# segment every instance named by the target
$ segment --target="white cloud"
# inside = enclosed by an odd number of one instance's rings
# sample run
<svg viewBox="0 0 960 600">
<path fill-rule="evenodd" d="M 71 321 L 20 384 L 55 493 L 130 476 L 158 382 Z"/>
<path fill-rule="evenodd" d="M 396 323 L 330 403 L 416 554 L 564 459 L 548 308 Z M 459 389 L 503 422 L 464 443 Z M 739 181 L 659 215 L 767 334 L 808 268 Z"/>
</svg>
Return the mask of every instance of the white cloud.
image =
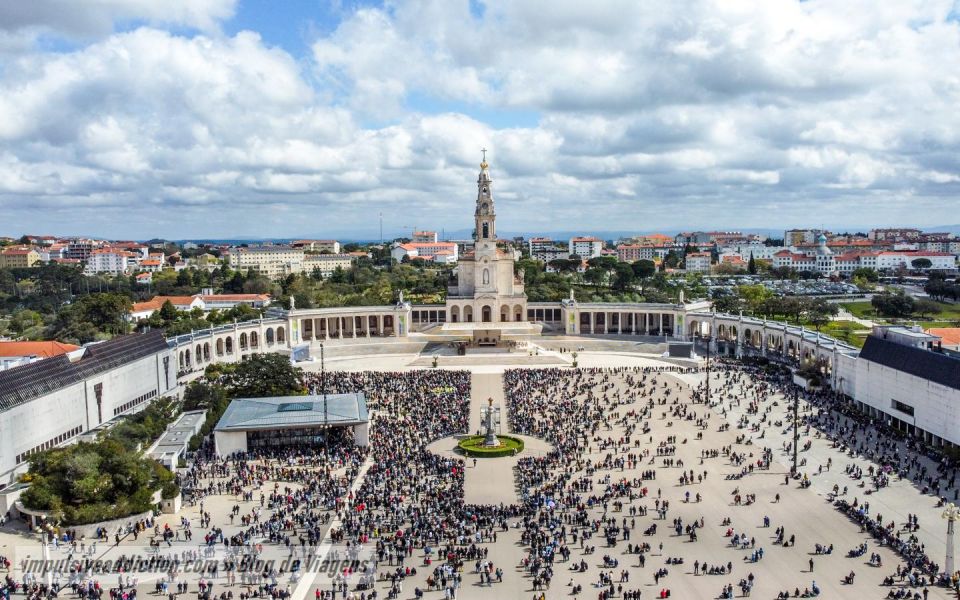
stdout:
<svg viewBox="0 0 960 600">
<path fill-rule="evenodd" d="M 955 221 L 960 165 L 960 79 L 949 66 L 960 63 L 960 30 L 946 1 L 867 2 L 694 0 L 664 3 L 488 0 L 477 16 L 466 0 L 414 0 L 347 12 L 341 24 L 312 43 L 308 57 L 267 46 L 255 31 L 225 37 L 218 30 L 237 8 L 228 0 L 154 2 L 107 0 L 85 10 L 51 1 L 0 4 L 0 101 L 0 209 L 6 234 L 39 229 L 104 233 L 118 236 L 372 234 L 379 210 L 395 232 L 412 220 L 424 226 L 468 229 L 480 147 L 490 148 L 502 229 L 607 229 L 802 225 L 811 214 L 852 225 Z M 40 30 L 83 41 L 75 51 L 48 52 L 31 42 Z M 124 21 L 150 24 L 132 31 L 113 32 Z M 161 29 L 169 25 L 204 32 L 178 35 Z M 113 208 L 89 215 L 86 206 Z"/>
<path fill-rule="evenodd" d="M 141 21 L 149 23 L 191 27 L 204 31 L 216 31 L 220 23 L 234 14 L 236 0 L 98 0 L 89 2 L 65 0 L 16 0 L 0 3 L 0 29 L 10 32 L 27 31 L 51 31 L 68 37 L 87 38 L 99 37 L 111 33 L 117 21 Z"/>
</svg>

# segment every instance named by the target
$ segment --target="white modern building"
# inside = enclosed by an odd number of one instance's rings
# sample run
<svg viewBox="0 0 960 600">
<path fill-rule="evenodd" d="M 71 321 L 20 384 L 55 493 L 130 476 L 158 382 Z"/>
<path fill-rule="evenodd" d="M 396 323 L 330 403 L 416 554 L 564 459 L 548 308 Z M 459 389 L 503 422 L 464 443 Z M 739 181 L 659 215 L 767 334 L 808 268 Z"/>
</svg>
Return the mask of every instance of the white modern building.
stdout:
<svg viewBox="0 0 960 600">
<path fill-rule="evenodd" d="M 86 264 L 85 271 L 88 273 L 105 273 L 114 275 L 126 273 L 131 264 L 136 264 L 129 251 L 112 248 L 104 248 L 102 249 L 93 250 Z"/>
<path fill-rule="evenodd" d="M 569 254 L 578 256 L 583 259 L 588 259 L 601 256 L 604 242 L 594 237 L 574 237 L 569 240 L 568 246 Z"/>
<path fill-rule="evenodd" d="M 892 326 L 874 328 L 859 355 L 856 364 L 855 400 L 858 407 L 887 424 L 904 432 L 922 437 L 928 442 L 938 445 L 945 443 L 960 444 L 960 359 L 941 350 L 939 337 L 916 329 Z"/>
<path fill-rule="evenodd" d="M 945 252 L 918 251 L 914 252 L 880 252 L 877 256 L 877 270 L 888 271 L 901 269 L 912 270 L 951 270 L 956 268 L 956 256 Z M 931 267 L 913 267 L 913 262 L 919 259 L 926 259 L 930 261 Z"/>
<path fill-rule="evenodd" d="M 410 242 L 397 244 L 391 249 L 391 256 L 394 260 L 401 261 L 405 258 L 411 259 L 418 258 L 432 261 L 439 264 L 452 264 L 458 262 L 458 247 L 456 243 L 452 242 Z"/>
<path fill-rule="evenodd" d="M 686 254 L 685 259 L 685 271 L 692 273 L 709 273 L 711 268 L 711 253 L 707 252 L 696 252 Z"/>
<path fill-rule="evenodd" d="M 357 257 L 351 254 L 335 253 L 327 254 L 308 254 L 304 257 L 303 268 L 306 273 L 311 273 L 316 270 L 323 276 L 328 276 L 338 269 L 347 270 L 353 265 Z"/>
<path fill-rule="evenodd" d="M 64 354 L 0 372 L 0 484 L 0 490 L 14 482 L 18 474 L 26 470 L 28 457 L 33 453 L 71 442 L 79 435 L 119 415 L 142 409 L 150 400 L 176 391 L 178 374 L 173 352 L 160 330 L 141 334 L 128 335 L 85 347 L 81 351 Z"/>
<path fill-rule="evenodd" d="M 232 269 L 245 271 L 249 269 L 255 270 L 272 279 L 278 279 L 293 273 L 303 272 L 304 250 L 287 246 L 263 246 L 261 247 L 242 247 L 232 248 L 225 254 Z"/>
</svg>

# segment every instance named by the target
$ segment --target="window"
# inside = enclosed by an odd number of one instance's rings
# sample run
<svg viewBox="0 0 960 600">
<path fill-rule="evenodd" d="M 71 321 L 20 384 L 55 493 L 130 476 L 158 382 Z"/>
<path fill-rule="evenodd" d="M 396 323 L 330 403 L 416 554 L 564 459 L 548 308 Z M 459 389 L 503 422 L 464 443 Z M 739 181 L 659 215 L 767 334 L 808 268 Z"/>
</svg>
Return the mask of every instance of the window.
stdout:
<svg viewBox="0 0 960 600">
<path fill-rule="evenodd" d="M 891 400 L 891 407 L 896 410 L 900 412 L 910 416 L 914 416 L 914 407 L 911 406 L 896 400 Z"/>
<path fill-rule="evenodd" d="M 118 407 L 114 408 L 113 414 L 116 416 L 127 411 L 157 395 L 157 390 L 153 390 L 136 398 Z"/>
<path fill-rule="evenodd" d="M 16 464 L 20 464 L 26 461 L 29 456 L 37 452 L 57 446 L 66 441 L 78 435 L 82 432 L 82 426 L 77 426 L 25 452 L 16 455 Z"/>
</svg>

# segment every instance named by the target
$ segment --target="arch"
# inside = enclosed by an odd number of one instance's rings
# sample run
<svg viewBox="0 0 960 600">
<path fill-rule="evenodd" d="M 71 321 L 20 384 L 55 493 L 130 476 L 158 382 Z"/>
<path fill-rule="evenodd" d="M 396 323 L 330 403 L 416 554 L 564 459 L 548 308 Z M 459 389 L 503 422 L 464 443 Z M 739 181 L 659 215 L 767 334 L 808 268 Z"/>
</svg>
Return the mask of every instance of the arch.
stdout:
<svg viewBox="0 0 960 600">
<path fill-rule="evenodd" d="M 202 348 L 200 344 L 197 344 L 194 353 L 195 360 L 199 363 L 203 360 Z"/>
<path fill-rule="evenodd" d="M 463 322 L 473 322 L 473 307 L 469 305 L 463 307 Z"/>
<path fill-rule="evenodd" d="M 224 338 L 218 338 L 215 343 L 216 355 L 219 356 L 224 356 Z"/>
<path fill-rule="evenodd" d="M 285 329 L 283 326 L 281 326 L 277 328 L 277 343 L 286 343 Z"/>
<path fill-rule="evenodd" d="M 515 321 L 519 322 L 524 320 L 523 317 L 523 309 L 522 305 L 514 305 L 514 311 Z"/>
<path fill-rule="evenodd" d="M 460 316 L 460 307 L 455 305 L 450 308 L 450 321 L 453 323 L 459 322 Z"/>
<path fill-rule="evenodd" d="M 191 352 L 189 348 L 188 347 L 185 351 L 185 363 L 187 367 L 191 367 Z"/>
<path fill-rule="evenodd" d="M 492 322 L 492 307 L 489 305 L 484 305 L 481 310 L 481 322 Z"/>
<path fill-rule="evenodd" d="M 211 348 L 209 342 L 205 342 L 203 346 L 203 351 L 204 361 L 208 361 L 211 360 Z"/>
<path fill-rule="evenodd" d="M 247 350 L 249 346 L 249 339 L 247 334 L 248 333 L 244 332 L 239 335 L 239 346 L 241 351 Z"/>
<path fill-rule="evenodd" d="M 228 336 L 225 340 L 225 349 L 227 355 L 233 354 L 234 350 L 234 344 L 232 336 Z"/>
<path fill-rule="evenodd" d="M 482 226 L 482 238 L 484 239 L 488 239 L 489 237 L 489 223 L 483 223 Z"/>
<path fill-rule="evenodd" d="M 185 367 L 184 354 L 181 350 L 178 357 L 179 366 L 182 370 Z"/>
<path fill-rule="evenodd" d="M 275 334 L 273 328 L 267 328 L 265 334 L 266 342 L 267 346 L 272 346 L 275 341 Z"/>
<path fill-rule="evenodd" d="M 503 304 L 500 311 L 500 322 L 506 322 L 510 320 L 509 306 Z"/>
<path fill-rule="evenodd" d="M 579 316 L 579 327 L 580 333 L 592 333 L 592 328 L 590 316 L 590 313 L 586 312 L 581 312 Z"/>
<path fill-rule="evenodd" d="M 249 344 L 251 349 L 256 349 L 259 345 L 259 335 L 257 331 L 251 331 L 249 338 Z"/>
</svg>

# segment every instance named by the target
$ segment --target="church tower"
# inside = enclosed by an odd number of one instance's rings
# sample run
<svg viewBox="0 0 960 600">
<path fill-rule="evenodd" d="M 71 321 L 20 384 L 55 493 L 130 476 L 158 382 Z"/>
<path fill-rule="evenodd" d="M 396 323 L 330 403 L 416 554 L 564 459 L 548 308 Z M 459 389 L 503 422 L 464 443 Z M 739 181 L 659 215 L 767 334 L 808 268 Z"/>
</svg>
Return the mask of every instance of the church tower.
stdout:
<svg viewBox="0 0 960 600">
<path fill-rule="evenodd" d="M 509 248 L 498 248 L 495 223 L 495 212 L 489 166 L 486 160 L 486 150 L 482 150 L 484 154 L 477 183 L 477 192 L 475 214 L 474 249 L 460 256 L 456 272 L 456 286 L 448 286 L 447 303 L 450 323 L 469 322 L 489 323 L 498 322 L 524 322 L 526 318 L 526 296 L 524 292 L 523 276 L 514 271 L 515 253 Z"/>
<path fill-rule="evenodd" d="M 478 249 L 482 247 L 488 248 L 496 246 L 495 217 L 495 211 L 492 193 L 492 182 L 485 157 L 486 150 L 483 149 L 483 159 L 480 165 L 481 169 L 477 182 L 478 186 L 475 215 L 475 231 L 474 236 Z"/>
</svg>

